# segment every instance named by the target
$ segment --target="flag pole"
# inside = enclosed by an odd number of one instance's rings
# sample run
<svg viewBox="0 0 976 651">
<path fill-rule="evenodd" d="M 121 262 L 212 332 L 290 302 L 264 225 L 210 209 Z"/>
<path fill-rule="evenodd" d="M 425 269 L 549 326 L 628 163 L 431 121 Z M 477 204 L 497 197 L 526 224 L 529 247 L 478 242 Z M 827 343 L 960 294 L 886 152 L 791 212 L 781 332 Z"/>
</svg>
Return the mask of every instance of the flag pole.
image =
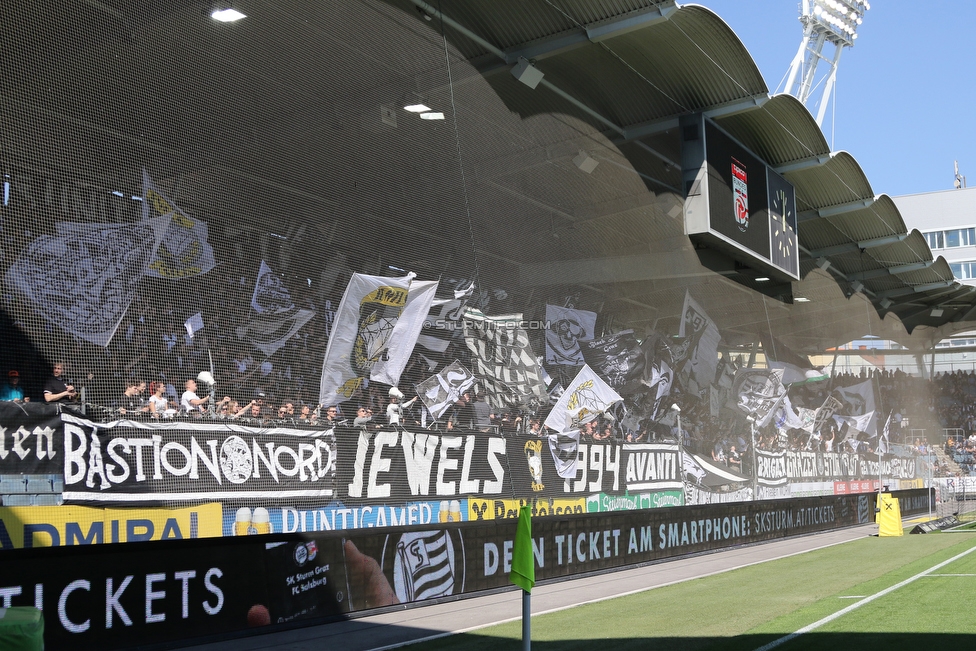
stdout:
<svg viewBox="0 0 976 651">
<path fill-rule="evenodd" d="M 522 596 L 522 650 L 531 651 L 531 590 L 535 583 L 535 562 L 531 531 L 531 509 L 527 504 L 520 508 L 512 559 L 512 567 L 510 575 L 510 581 L 521 588 Z"/>
</svg>

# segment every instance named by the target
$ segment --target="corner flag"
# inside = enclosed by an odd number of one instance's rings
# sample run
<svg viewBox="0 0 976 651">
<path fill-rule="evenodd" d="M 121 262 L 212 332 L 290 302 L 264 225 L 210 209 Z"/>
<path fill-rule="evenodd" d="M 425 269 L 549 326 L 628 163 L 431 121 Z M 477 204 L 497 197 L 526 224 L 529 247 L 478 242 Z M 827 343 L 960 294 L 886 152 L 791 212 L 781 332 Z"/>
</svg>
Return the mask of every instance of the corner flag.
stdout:
<svg viewBox="0 0 976 651">
<path fill-rule="evenodd" d="M 526 592 L 530 593 L 535 583 L 534 564 L 534 558 L 531 534 L 531 514 L 529 506 L 521 506 L 519 514 L 519 518 L 514 545 L 510 581 L 521 588 Z"/>
</svg>

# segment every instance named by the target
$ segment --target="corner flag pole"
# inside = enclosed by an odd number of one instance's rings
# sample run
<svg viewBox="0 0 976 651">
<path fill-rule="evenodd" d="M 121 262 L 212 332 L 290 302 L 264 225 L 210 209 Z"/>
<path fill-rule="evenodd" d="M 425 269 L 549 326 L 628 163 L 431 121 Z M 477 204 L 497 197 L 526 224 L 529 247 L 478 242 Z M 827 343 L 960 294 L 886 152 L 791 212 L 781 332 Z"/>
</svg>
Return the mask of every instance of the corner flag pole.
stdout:
<svg viewBox="0 0 976 651">
<path fill-rule="evenodd" d="M 531 531 L 531 511 L 528 505 L 520 507 L 519 517 L 513 552 L 510 581 L 522 589 L 522 647 L 524 651 L 531 651 L 531 590 L 535 583 L 534 568 L 534 558 Z"/>
</svg>

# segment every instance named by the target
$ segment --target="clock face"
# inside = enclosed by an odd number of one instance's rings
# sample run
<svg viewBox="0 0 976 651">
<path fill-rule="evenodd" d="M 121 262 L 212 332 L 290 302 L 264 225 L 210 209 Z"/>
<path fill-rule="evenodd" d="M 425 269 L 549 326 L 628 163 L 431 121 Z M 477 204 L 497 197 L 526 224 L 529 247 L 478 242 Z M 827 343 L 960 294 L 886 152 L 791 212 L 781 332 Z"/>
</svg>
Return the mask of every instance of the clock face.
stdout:
<svg viewBox="0 0 976 651">
<path fill-rule="evenodd" d="M 794 276 L 797 272 L 797 236 L 795 226 L 796 221 L 795 208 L 792 188 L 788 189 L 780 187 L 771 191 L 770 216 L 771 262 Z"/>
</svg>

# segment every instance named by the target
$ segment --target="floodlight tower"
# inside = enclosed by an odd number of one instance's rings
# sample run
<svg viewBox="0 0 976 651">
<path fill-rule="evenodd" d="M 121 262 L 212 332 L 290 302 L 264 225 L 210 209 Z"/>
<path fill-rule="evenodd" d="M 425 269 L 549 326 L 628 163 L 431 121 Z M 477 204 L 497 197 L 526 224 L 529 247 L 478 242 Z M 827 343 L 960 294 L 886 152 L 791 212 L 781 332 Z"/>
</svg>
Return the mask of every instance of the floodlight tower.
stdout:
<svg viewBox="0 0 976 651">
<path fill-rule="evenodd" d="M 804 29 L 801 44 L 789 70 L 785 91 L 794 96 L 807 106 L 813 90 L 818 63 L 822 60 L 830 65 L 830 70 L 822 80 L 824 84 L 816 119 L 818 125 L 822 126 L 826 108 L 833 92 L 839 61 L 844 48 L 853 46 L 857 36 L 856 31 L 871 4 L 866 0 L 802 0 L 800 20 Z M 834 46 L 833 58 L 829 58 L 822 53 L 827 42 Z"/>
</svg>

